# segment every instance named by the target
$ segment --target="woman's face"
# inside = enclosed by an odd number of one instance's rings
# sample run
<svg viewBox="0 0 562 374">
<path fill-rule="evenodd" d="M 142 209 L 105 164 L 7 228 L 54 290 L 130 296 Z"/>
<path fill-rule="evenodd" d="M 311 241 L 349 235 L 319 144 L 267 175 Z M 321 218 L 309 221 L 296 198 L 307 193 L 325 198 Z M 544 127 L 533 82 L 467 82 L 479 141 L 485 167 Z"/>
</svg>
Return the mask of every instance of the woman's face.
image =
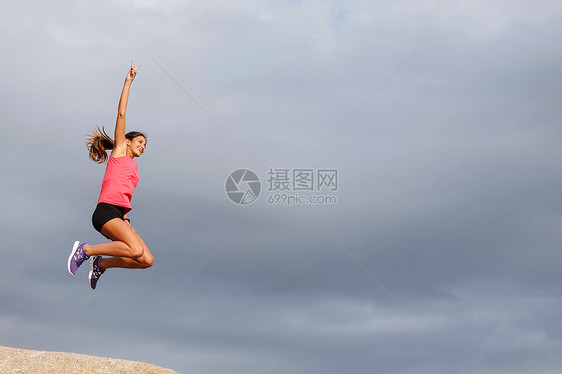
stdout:
<svg viewBox="0 0 562 374">
<path fill-rule="evenodd" d="M 143 154 L 146 147 L 146 140 L 143 136 L 139 135 L 131 140 L 128 140 L 127 144 L 128 146 L 131 150 L 134 157 L 139 157 Z"/>
</svg>

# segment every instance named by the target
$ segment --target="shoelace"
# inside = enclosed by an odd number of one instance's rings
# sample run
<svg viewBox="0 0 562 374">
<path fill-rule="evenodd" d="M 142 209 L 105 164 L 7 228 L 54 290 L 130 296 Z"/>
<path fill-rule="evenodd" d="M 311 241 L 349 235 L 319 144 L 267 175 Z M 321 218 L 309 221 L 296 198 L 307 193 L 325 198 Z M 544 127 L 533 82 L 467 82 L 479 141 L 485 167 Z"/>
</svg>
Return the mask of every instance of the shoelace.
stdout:
<svg viewBox="0 0 562 374">
<path fill-rule="evenodd" d="M 96 269 L 96 270 L 93 271 L 93 274 L 96 278 L 101 276 L 102 275 L 104 271 Z"/>
<path fill-rule="evenodd" d="M 77 260 L 82 260 L 86 257 L 85 256 L 82 251 L 76 251 L 75 255 L 74 256 L 74 260 L 79 261 Z"/>
<path fill-rule="evenodd" d="M 93 272 L 94 277 L 99 278 L 105 271 L 100 268 L 99 265 L 95 264 L 94 263 Z"/>
</svg>

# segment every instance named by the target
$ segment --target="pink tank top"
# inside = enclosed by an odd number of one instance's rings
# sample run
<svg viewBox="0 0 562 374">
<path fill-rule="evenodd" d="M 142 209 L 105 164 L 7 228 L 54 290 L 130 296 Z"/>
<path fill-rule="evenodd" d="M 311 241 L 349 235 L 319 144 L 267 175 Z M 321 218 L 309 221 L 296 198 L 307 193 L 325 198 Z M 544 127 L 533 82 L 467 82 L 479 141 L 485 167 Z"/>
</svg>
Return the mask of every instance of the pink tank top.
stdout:
<svg viewBox="0 0 562 374">
<path fill-rule="evenodd" d="M 116 158 L 110 155 L 103 180 L 98 203 L 107 203 L 123 207 L 125 208 L 125 214 L 131 210 L 131 201 L 134 190 L 139 180 L 138 168 L 136 163 L 131 157 L 127 156 Z"/>
</svg>

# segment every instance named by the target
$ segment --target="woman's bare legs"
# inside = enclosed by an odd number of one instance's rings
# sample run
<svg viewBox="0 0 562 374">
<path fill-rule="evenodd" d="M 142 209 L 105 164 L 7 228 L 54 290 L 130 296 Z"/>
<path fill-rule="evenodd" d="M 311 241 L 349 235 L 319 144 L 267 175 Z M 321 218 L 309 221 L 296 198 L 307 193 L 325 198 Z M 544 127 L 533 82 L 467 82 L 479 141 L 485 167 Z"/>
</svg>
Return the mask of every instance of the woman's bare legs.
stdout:
<svg viewBox="0 0 562 374">
<path fill-rule="evenodd" d="M 84 249 L 89 256 L 100 255 L 113 257 L 102 257 L 99 263 L 100 267 L 105 270 L 112 267 L 127 268 L 147 268 L 153 265 L 154 259 L 145 243 L 135 230 L 126 222 L 118 218 L 108 221 L 102 228 L 100 232 L 114 241 L 97 245 L 86 245 Z"/>
</svg>

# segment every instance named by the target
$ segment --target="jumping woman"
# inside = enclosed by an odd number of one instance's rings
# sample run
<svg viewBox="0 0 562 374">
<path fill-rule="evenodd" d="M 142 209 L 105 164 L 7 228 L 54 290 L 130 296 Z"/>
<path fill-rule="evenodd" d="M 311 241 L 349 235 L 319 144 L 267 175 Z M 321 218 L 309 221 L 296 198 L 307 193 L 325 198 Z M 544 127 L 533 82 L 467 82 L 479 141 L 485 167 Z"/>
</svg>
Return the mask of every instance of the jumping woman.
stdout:
<svg viewBox="0 0 562 374">
<path fill-rule="evenodd" d="M 104 130 L 93 131 L 86 143 L 92 160 L 101 164 L 107 162 L 106 169 L 97 206 L 92 217 L 93 227 L 112 242 L 92 246 L 78 240 L 74 244 L 68 260 L 68 270 L 73 276 L 84 261 L 89 260 L 90 269 L 89 274 L 89 283 L 91 290 L 95 289 L 100 276 L 109 268 L 126 268 L 143 269 L 152 266 L 154 261 L 150 252 L 143 240 L 131 225 L 127 215 L 131 210 L 131 201 L 134 190 L 139 180 L 137 164 L 134 159 L 144 153 L 146 145 L 146 136 L 140 132 L 125 132 L 125 117 L 130 87 L 137 73 L 139 66 L 134 68 L 131 60 L 131 68 L 127 74 L 119 102 L 118 113 L 115 129 L 114 140 L 107 135 Z M 107 156 L 106 150 L 112 150 L 111 155 Z"/>
</svg>

